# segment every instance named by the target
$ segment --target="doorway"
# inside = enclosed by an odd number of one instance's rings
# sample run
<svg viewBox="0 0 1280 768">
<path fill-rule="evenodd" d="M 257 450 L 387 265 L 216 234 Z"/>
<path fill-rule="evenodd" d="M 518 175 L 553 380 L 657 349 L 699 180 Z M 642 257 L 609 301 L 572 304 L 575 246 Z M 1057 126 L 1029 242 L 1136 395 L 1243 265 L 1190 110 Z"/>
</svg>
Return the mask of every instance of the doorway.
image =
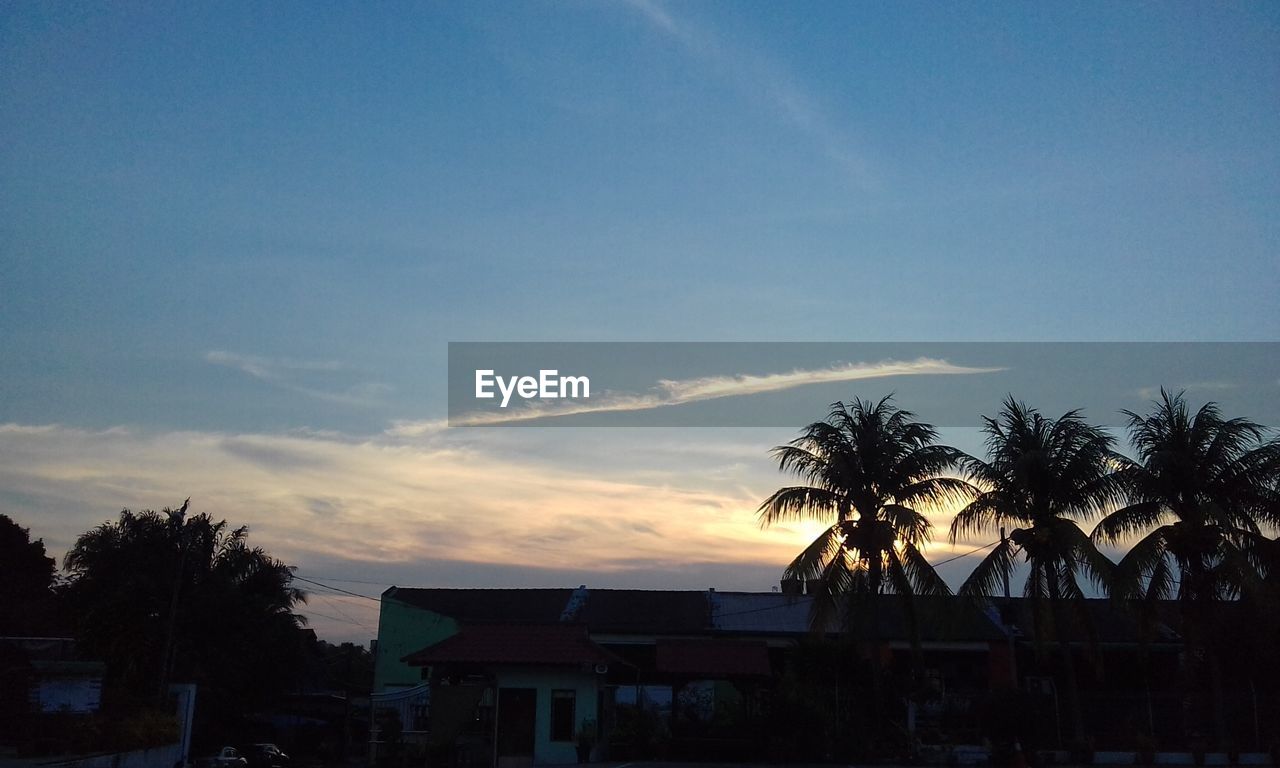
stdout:
<svg viewBox="0 0 1280 768">
<path fill-rule="evenodd" d="M 534 752 L 537 690 L 532 688 L 500 688 L 498 697 L 497 730 L 496 743 L 499 768 L 517 768 L 532 764 Z"/>
</svg>

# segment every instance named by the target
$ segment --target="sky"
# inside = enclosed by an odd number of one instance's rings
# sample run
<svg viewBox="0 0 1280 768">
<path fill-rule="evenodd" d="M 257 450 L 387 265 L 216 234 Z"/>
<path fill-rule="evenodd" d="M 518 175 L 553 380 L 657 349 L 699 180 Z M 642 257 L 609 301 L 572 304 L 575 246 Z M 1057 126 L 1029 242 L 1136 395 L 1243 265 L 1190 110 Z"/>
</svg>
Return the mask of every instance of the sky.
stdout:
<svg viewBox="0 0 1280 768">
<path fill-rule="evenodd" d="M 766 453 L 800 428 L 403 428 L 446 419 L 449 341 L 1279 341 L 1280 8 L 1273 3 L 807 4 L 571 0 L 553 3 L 310 4 L 4 3 L 0 13 L 0 508 L 60 555 L 79 533 L 120 511 L 180 505 L 251 525 L 251 538 L 310 578 L 369 596 L 388 586 L 567 586 L 767 589 L 815 526 L 759 530 L 754 509 L 782 480 Z M 376 624 L 376 601 L 317 589 L 307 611 L 322 637 L 367 640 Z M 893 378 L 848 381 L 845 397 L 879 397 L 902 386 Z M 1227 395 L 1213 373 L 1176 383 L 1200 401 Z M 831 397 L 797 386 L 819 419 Z M 977 450 L 974 434 L 947 436 Z M 938 559 L 964 549 L 936 543 Z"/>
</svg>

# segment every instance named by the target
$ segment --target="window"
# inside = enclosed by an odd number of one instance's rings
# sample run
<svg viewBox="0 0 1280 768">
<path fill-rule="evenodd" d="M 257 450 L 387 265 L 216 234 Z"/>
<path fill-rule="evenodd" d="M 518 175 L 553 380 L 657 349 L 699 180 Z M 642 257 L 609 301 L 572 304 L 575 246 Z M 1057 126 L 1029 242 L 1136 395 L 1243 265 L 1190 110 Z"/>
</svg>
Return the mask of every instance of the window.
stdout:
<svg viewBox="0 0 1280 768">
<path fill-rule="evenodd" d="M 550 740 L 555 741 L 573 741 L 575 737 L 575 718 L 576 690 L 553 690 L 551 698 L 551 712 L 550 723 L 551 727 Z"/>
</svg>

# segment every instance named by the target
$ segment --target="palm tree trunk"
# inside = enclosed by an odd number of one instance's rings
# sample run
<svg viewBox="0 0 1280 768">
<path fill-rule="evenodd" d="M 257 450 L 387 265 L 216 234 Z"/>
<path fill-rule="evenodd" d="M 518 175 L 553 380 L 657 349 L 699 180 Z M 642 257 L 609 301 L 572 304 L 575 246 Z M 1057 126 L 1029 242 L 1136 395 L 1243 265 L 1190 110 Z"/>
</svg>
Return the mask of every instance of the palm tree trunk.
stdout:
<svg viewBox="0 0 1280 768">
<path fill-rule="evenodd" d="M 1047 584 L 1057 640 L 1062 658 L 1066 705 L 1070 720 L 1070 731 L 1073 745 L 1080 745 L 1084 740 L 1084 729 L 1082 712 L 1070 640 L 1070 625 L 1064 610 L 1056 564 L 1050 564 L 1046 569 Z"/>
<path fill-rule="evenodd" d="M 1203 680 L 1206 671 L 1209 685 L 1207 705 L 1212 721 L 1215 748 L 1224 748 L 1227 736 L 1224 696 L 1220 663 L 1212 644 L 1207 640 L 1213 627 L 1213 596 L 1207 588 L 1207 575 L 1198 563 L 1192 562 L 1190 570 L 1193 590 L 1191 596 L 1192 611 L 1189 642 L 1191 652 L 1190 657 L 1198 668 L 1192 671 L 1192 681 Z"/>
<path fill-rule="evenodd" d="M 880 594 L 883 572 L 878 553 L 870 559 L 868 577 L 869 593 L 869 637 L 872 684 L 872 733 L 878 736 L 882 731 L 883 704 L 882 700 L 883 684 L 883 675 L 880 644 L 879 621 Z"/>
</svg>

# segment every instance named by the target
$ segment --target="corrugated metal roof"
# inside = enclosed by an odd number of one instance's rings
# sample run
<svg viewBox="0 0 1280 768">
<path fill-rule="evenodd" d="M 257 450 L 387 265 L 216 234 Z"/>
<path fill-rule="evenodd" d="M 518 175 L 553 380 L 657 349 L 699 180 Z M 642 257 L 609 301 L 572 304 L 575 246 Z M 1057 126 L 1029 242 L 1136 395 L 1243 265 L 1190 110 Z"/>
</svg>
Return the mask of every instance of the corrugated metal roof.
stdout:
<svg viewBox="0 0 1280 768">
<path fill-rule="evenodd" d="M 791 634 L 808 632 L 809 626 L 812 598 L 807 596 L 764 593 L 723 592 L 710 592 L 711 616 L 712 628 L 717 631 L 768 634 Z"/>
</svg>

